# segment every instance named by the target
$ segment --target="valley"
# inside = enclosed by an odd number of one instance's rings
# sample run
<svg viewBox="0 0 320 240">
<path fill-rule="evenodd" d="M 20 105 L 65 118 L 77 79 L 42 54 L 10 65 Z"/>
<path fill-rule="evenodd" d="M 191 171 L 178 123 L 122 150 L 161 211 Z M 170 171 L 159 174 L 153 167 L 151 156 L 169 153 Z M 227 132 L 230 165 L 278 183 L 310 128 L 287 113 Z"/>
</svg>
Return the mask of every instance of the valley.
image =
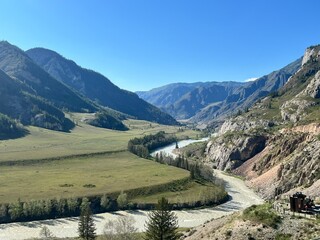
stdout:
<svg viewBox="0 0 320 240">
<path fill-rule="evenodd" d="M 255 206 L 267 200 L 271 202 L 281 198 L 287 199 L 294 191 L 303 191 L 319 202 L 319 171 L 320 139 L 319 135 L 320 75 L 320 45 L 315 45 L 306 49 L 304 56 L 282 68 L 248 83 L 227 82 L 179 83 L 167 85 L 147 92 L 138 92 L 141 98 L 136 94 L 119 88 L 101 74 L 81 67 L 74 62 L 51 50 L 39 48 L 24 51 L 2 40 L 0 50 L 0 223 L 6 223 L 61 218 L 65 228 L 72 228 L 65 236 L 76 237 L 73 217 L 78 217 L 87 201 L 89 210 L 102 219 L 113 211 L 128 210 L 120 213 L 136 217 L 138 230 L 144 231 L 144 224 L 148 210 L 154 209 L 159 198 L 167 198 L 178 216 L 180 227 L 194 227 L 205 224 L 186 233 L 184 237 L 212 236 L 218 224 L 224 230 L 216 233 L 229 239 L 232 234 L 227 226 L 233 224 L 245 238 L 249 233 L 242 230 L 242 226 L 255 230 L 251 234 L 259 235 L 262 231 L 255 228 L 257 222 L 272 228 L 282 226 L 279 217 L 270 204 Z M 24 228 L 22 223 L 15 225 L 0 225 L 9 232 L 16 227 Z M 234 212 L 235 219 L 226 218 L 214 220 Z M 279 233 L 266 227 L 272 236 Z M 39 222 L 29 222 L 38 230 Z M 54 225 L 60 225 L 56 220 L 47 220 Z M 276 221 L 270 225 L 264 221 L 269 219 Z M 102 222 L 97 220 L 101 234 Z M 183 119 L 180 123 L 175 119 Z"/>
</svg>

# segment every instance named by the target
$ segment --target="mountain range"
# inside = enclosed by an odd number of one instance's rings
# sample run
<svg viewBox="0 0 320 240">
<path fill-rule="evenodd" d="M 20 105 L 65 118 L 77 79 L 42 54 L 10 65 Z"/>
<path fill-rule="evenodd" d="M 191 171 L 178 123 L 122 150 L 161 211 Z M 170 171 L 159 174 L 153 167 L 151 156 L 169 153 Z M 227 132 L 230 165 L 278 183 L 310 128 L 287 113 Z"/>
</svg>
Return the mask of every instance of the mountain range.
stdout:
<svg viewBox="0 0 320 240">
<path fill-rule="evenodd" d="M 139 98 L 136 94 L 119 88 L 108 79 L 99 73 L 78 66 L 75 62 L 66 59 L 57 53 L 53 51 L 41 48 L 32 49 L 25 52 L 17 47 L 5 41 L 0 41 L 0 96 L 1 100 L 0 105 L 0 112 L 13 119 L 19 120 L 24 125 L 33 125 L 59 131 L 69 131 L 75 124 L 64 116 L 66 111 L 79 112 L 102 112 L 99 117 L 104 116 L 104 120 L 110 120 L 111 125 L 106 127 L 118 129 L 114 126 L 124 126 L 119 123 L 123 118 L 127 117 L 157 122 L 163 124 L 177 124 L 176 120 L 168 114 L 163 112 L 156 107 Z"/>
<path fill-rule="evenodd" d="M 259 99 L 266 96 L 284 86 L 288 79 L 300 68 L 302 59 L 301 57 L 283 68 L 250 82 L 240 83 L 242 82 L 222 82 L 190 83 L 181 83 L 171 84 L 158 88 L 143 92 L 136 92 L 140 97 L 153 104 L 180 120 L 183 119 L 191 123 L 197 123 L 198 126 L 203 125 L 207 126 L 218 122 L 223 122 L 225 118 L 233 115 L 239 112 L 244 111 L 255 103 Z"/>
</svg>

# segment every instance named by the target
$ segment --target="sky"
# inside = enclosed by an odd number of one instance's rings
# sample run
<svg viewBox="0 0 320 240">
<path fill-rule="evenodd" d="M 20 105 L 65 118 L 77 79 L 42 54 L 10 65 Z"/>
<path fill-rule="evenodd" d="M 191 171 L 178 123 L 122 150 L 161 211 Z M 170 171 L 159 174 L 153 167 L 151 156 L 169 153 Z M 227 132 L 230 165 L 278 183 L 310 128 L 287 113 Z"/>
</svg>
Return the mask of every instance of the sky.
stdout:
<svg viewBox="0 0 320 240">
<path fill-rule="evenodd" d="M 308 46 L 320 43 L 319 24 L 320 0 L 147 0 L 0 0 L 0 40 L 5 40 L 25 50 L 35 47 L 42 47 L 51 49 L 74 61 L 81 66 L 100 72 L 121 88 L 133 91 L 146 90 L 175 82 L 222 81 L 245 81 L 259 77 L 281 68 L 300 57 Z"/>
</svg>

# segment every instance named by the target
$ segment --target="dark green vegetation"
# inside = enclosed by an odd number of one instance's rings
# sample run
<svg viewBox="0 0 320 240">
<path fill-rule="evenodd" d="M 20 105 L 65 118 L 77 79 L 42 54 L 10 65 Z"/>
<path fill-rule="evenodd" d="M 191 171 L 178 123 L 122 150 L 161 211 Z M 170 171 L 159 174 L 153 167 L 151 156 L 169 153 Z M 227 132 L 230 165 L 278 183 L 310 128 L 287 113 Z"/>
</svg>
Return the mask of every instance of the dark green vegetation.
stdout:
<svg viewBox="0 0 320 240">
<path fill-rule="evenodd" d="M 249 220 L 253 222 L 255 222 L 259 224 L 264 224 L 268 226 L 273 228 L 277 228 L 278 224 L 281 223 L 281 217 L 276 214 L 272 208 L 272 206 L 273 205 L 265 203 L 267 204 L 259 205 L 254 205 L 244 210 L 243 215 L 243 219 L 245 220 Z"/>
<path fill-rule="evenodd" d="M 58 81 L 46 72 L 32 60 L 28 56 L 24 51 L 6 42 L 2 41 L 0 44 L 0 69 L 8 75 L 20 81 L 26 88 L 29 93 L 36 93 L 40 97 L 47 99 L 59 108 L 66 108 L 72 111 L 94 111 L 96 108 L 90 103 L 79 96 L 79 95 L 62 83 Z"/>
<path fill-rule="evenodd" d="M 83 200 L 82 198 L 81 208 L 81 212 L 79 220 L 78 227 L 79 236 L 81 239 L 88 240 L 94 240 L 96 237 L 96 232 L 95 234 L 96 229 L 95 226 L 94 221 L 90 207 L 90 202 L 87 200 L 89 199 L 84 198 Z"/>
<path fill-rule="evenodd" d="M 152 240 L 174 240 L 179 239 L 179 236 L 177 232 L 178 226 L 178 220 L 176 215 L 172 212 L 171 211 L 171 207 L 167 199 L 163 197 L 159 200 L 155 210 L 149 214 L 149 219 L 147 223 L 146 228 L 145 239 Z"/>
<path fill-rule="evenodd" d="M 15 121 L 11 119 L 7 116 L 0 113 L 0 140 L 14 138 L 20 137 L 25 135 L 26 134 L 26 130 Z"/>
<path fill-rule="evenodd" d="M 205 157 L 205 150 L 207 143 L 208 142 L 195 142 L 197 143 L 193 143 L 185 147 L 179 149 L 179 153 L 186 158 L 193 161 L 199 161 Z"/>
<path fill-rule="evenodd" d="M 128 150 L 133 153 L 139 156 L 144 158 L 148 158 L 150 151 L 167 145 L 177 141 L 177 137 L 176 136 L 171 134 L 167 134 L 163 131 L 161 131 L 156 134 L 152 135 L 147 135 L 141 138 L 137 138 L 131 139 L 128 143 Z"/>
<path fill-rule="evenodd" d="M 0 113 L 5 114 L 13 119 L 16 119 L 25 125 L 33 125 L 50 129 L 62 131 L 68 131 L 74 127 L 74 123 L 67 119 L 62 111 L 54 106 L 49 102 L 40 96 L 36 96 L 35 91 L 30 87 L 20 82 L 11 78 L 2 71 L 0 69 Z"/>
<path fill-rule="evenodd" d="M 35 48 L 27 51 L 28 56 L 48 73 L 55 78 L 100 105 L 111 108 L 120 112 L 127 114 L 136 118 L 160 123 L 173 125 L 177 123 L 171 116 L 161 111 L 157 108 L 141 99 L 134 93 L 121 89 L 113 84 L 109 79 L 98 73 L 91 70 L 85 69 L 79 66 L 75 62 L 66 59 L 57 53 L 53 51 L 41 48 Z"/>
<path fill-rule="evenodd" d="M 96 113 L 93 119 L 90 119 L 86 122 L 91 125 L 102 128 L 117 130 L 124 131 L 129 129 L 118 119 L 103 111 L 98 111 L 100 112 Z"/>
</svg>

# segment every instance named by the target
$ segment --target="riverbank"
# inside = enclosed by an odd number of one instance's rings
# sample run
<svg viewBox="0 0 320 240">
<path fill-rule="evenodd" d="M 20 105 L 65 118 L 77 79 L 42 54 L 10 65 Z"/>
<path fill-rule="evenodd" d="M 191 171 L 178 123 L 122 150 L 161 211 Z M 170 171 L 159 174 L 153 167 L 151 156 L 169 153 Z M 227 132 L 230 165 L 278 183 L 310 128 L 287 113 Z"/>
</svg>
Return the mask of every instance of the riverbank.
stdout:
<svg viewBox="0 0 320 240">
<path fill-rule="evenodd" d="M 187 228 L 198 226 L 210 220 L 222 217 L 244 209 L 254 204 L 259 204 L 263 203 L 263 200 L 247 187 L 241 179 L 226 175 L 222 171 L 215 170 L 214 174 L 218 178 L 222 179 L 225 183 L 226 189 L 230 196 L 230 201 L 215 207 L 196 210 L 187 210 L 175 211 L 178 217 L 180 227 L 189 227 Z M 57 237 L 61 238 L 66 237 L 75 237 L 79 234 L 77 233 L 78 223 L 78 217 L 73 218 L 68 218 L 20 223 L 0 224 L 0 239 L 11 240 L 22 240 L 39 237 L 40 230 L 43 226 L 47 226 L 50 231 Z M 110 220 L 116 220 L 119 216 L 128 215 L 133 217 L 135 221 L 135 226 L 141 233 L 145 228 L 145 223 L 147 219 L 148 211 L 118 211 L 113 213 L 103 213 L 94 215 L 94 218 L 98 234 L 102 234 L 105 223 Z"/>
</svg>

